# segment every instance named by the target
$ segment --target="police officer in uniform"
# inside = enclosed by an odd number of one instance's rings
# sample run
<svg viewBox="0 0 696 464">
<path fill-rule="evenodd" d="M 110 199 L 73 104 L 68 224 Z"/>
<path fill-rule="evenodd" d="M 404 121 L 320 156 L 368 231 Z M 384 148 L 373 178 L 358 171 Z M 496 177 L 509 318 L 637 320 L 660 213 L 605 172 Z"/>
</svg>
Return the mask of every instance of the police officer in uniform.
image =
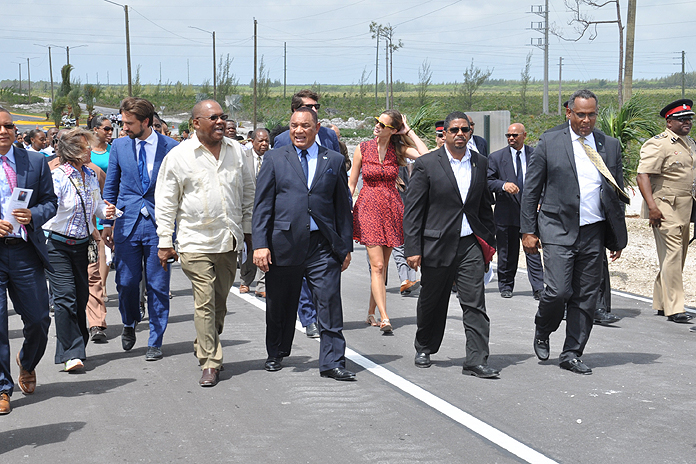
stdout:
<svg viewBox="0 0 696 464">
<path fill-rule="evenodd" d="M 688 323 L 691 318 L 685 311 L 682 273 L 689 243 L 690 220 L 694 199 L 696 195 L 695 171 L 696 165 L 696 144 L 688 135 L 692 127 L 692 119 L 695 113 L 692 109 L 693 101 L 688 99 L 682 99 L 671 103 L 661 110 L 660 116 L 665 118 L 667 129 L 644 143 L 641 149 L 636 181 L 644 199 L 642 218 L 648 218 L 654 233 L 660 269 L 655 280 L 653 294 L 653 308 L 670 321 L 678 323 Z"/>
</svg>

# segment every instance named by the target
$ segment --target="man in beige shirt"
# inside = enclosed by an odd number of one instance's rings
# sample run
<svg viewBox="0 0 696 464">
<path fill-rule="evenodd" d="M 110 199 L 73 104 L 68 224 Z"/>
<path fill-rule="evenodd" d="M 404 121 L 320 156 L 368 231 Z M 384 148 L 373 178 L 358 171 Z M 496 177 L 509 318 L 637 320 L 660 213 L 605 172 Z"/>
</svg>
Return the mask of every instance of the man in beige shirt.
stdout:
<svg viewBox="0 0 696 464">
<path fill-rule="evenodd" d="M 164 159 L 159 174 L 155 197 L 160 262 L 166 270 L 167 263 L 180 257 L 182 269 L 192 283 L 195 309 L 194 322 L 196 333 L 194 348 L 203 372 L 199 384 L 204 387 L 216 386 L 223 358 L 220 340 L 226 312 L 226 300 L 235 277 L 237 253 L 243 247 L 242 240 L 251 248 L 251 221 L 255 190 L 252 174 L 244 163 L 242 149 L 238 142 L 224 137 L 226 116 L 216 101 L 206 100 L 195 105 L 192 114 L 195 133 L 190 139 L 183 142 Z M 173 249 L 172 238 L 176 221 L 179 254 Z"/>
</svg>

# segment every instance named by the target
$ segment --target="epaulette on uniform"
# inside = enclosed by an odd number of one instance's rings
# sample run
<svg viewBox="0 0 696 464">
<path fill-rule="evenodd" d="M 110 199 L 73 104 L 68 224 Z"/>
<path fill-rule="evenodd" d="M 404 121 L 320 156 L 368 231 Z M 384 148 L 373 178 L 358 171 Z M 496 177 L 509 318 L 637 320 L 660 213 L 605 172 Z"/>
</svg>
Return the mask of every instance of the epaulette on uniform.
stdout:
<svg viewBox="0 0 696 464">
<path fill-rule="evenodd" d="M 667 134 L 665 133 L 661 133 L 654 136 L 655 139 L 659 139 L 667 137 Z"/>
</svg>

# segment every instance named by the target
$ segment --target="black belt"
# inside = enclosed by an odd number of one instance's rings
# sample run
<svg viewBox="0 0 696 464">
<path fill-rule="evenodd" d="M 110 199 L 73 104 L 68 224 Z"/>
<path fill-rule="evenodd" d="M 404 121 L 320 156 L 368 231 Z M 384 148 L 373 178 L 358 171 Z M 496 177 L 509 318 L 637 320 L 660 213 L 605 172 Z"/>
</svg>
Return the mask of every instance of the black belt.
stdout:
<svg viewBox="0 0 696 464">
<path fill-rule="evenodd" d="M 27 243 L 24 239 L 20 238 L 12 237 L 3 237 L 5 238 L 0 238 L 0 244 L 8 245 L 9 246 L 13 246 L 25 244 Z"/>
<path fill-rule="evenodd" d="M 65 243 L 69 245 L 77 245 L 87 243 L 89 240 L 89 236 L 84 238 L 78 239 L 71 237 L 66 236 L 52 231 L 44 231 L 47 238 Z"/>
</svg>

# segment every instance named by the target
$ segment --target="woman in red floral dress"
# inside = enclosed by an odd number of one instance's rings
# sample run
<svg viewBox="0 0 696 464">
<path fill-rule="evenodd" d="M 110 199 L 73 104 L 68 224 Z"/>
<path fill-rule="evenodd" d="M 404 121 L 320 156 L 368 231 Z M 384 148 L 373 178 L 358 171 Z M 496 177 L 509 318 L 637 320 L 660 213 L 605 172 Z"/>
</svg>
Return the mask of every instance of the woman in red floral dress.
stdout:
<svg viewBox="0 0 696 464">
<path fill-rule="evenodd" d="M 386 268 L 393 247 L 403 245 L 403 203 L 397 190 L 398 167 L 406 165 L 406 158 L 415 159 L 429 151 L 426 146 L 408 125 L 406 121 L 398 111 L 391 109 L 384 112 L 375 120 L 374 139 L 360 144 L 355 150 L 349 185 L 352 194 L 354 193 L 360 173 L 363 177 L 363 186 L 354 207 L 353 234 L 354 240 L 366 246 L 371 269 L 371 297 L 379 310 L 381 319 L 380 328 L 383 332 L 391 332 L 392 328 L 386 310 L 386 291 L 385 284 Z M 374 316 L 375 306 L 370 305 L 366 322 L 373 326 L 378 325 Z"/>
</svg>

